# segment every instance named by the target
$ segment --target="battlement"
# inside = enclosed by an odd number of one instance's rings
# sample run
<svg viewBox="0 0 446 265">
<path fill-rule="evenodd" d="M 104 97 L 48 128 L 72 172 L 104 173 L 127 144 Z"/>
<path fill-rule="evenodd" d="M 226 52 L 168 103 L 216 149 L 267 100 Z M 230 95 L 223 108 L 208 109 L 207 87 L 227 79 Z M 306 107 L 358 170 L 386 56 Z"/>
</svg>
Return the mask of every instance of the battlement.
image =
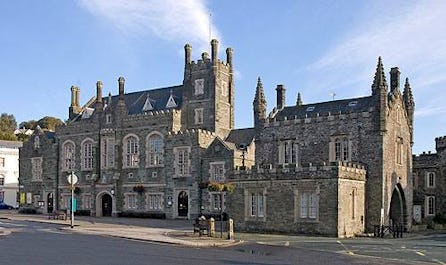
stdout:
<svg viewBox="0 0 446 265">
<path fill-rule="evenodd" d="M 446 150 L 446 136 L 441 136 L 443 137 L 439 137 L 435 138 L 436 147 L 436 151 L 438 152 L 442 152 L 440 151 Z"/>
<path fill-rule="evenodd" d="M 168 109 L 166 110 L 152 111 L 130 115 L 126 118 L 125 117 L 124 121 L 132 121 L 146 119 L 152 116 L 154 116 L 154 118 L 159 118 L 163 116 L 170 116 L 181 113 L 181 110 L 173 109 Z"/>
<path fill-rule="evenodd" d="M 190 65 L 189 66 L 191 71 L 200 71 L 209 69 L 209 67 L 212 67 L 212 63 L 210 59 L 208 58 L 206 59 L 200 59 L 197 61 L 191 61 Z M 231 66 L 227 62 L 219 60 L 218 60 L 217 64 L 220 69 L 222 68 L 223 69 L 229 71 Z"/>
<path fill-rule="evenodd" d="M 348 162 L 338 162 L 332 162 L 328 164 L 325 163 L 316 165 L 310 163 L 304 166 L 299 166 L 295 164 L 281 165 L 275 166 L 271 164 L 261 165 L 263 166 L 257 165 L 249 169 L 245 167 L 237 167 L 233 172 L 233 178 L 238 180 L 247 179 L 285 179 L 304 178 L 308 178 L 312 176 L 320 178 L 328 178 L 339 177 L 358 180 L 365 180 L 366 171 L 365 167 L 359 164 Z"/>
<path fill-rule="evenodd" d="M 218 135 L 214 132 L 209 131 L 202 129 L 185 129 L 187 130 L 172 131 L 168 132 L 167 137 L 173 137 L 181 135 L 190 136 L 192 136 L 197 135 L 195 136 L 201 135 L 207 137 L 215 137 Z"/>
<path fill-rule="evenodd" d="M 226 48 L 226 62 L 218 59 L 218 42 L 215 38 L 210 42 L 211 46 L 211 57 L 207 52 L 203 52 L 200 59 L 196 61 L 191 61 L 192 51 L 192 46 L 188 44 L 184 45 L 185 53 L 185 69 L 191 71 L 198 71 L 207 70 L 213 67 L 217 66 L 220 70 L 224 70 L 231 71 L 232 69 L 232 58 L 233 52 L 232 48 Z"/>
<path fill-rule="evenodd" d="M 275 115 L 270 115 L 271 117 L 267 119 L 266 118 L 265 127 L 280 127 L 288 125 L 297 124 L 304 124 L 315 122 L 330 121 L 337 120 L 341 120 L 355 118 L 361 118 L 359 117 L 367 118 L 371 116 L 371 110 L 368 112 L 362 112 L 358 113 L 354 112 L 341 112 L 341 111 L 334 113 L 329 112 L 324 115 L 317 113 L 309 117 L 307 114 L 305 118 L 301 118 L 296 115 L 292 116 L 286 116 L 279 120 Z"/>
</svg>

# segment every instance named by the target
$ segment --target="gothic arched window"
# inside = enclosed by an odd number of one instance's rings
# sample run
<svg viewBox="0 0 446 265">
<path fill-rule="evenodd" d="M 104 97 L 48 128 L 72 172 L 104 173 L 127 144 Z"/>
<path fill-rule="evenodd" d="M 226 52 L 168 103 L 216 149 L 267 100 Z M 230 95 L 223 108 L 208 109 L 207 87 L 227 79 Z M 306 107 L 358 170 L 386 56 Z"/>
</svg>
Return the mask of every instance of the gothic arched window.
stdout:
<svg viewBox="0 0 446 265">
<path fill-rule="evenodd" d="M 124 167 L 138 167 L 139 163 L 139 139 L 134 135 L 129 135 L 124 138 L 124 162 L 123 160 Z"/>
<path fill-rule="evenodd" d="M 164 151 L 164 142 L 163 138 L 160 134 L 156 133 L 152 133 L 154 134 L 149 135 L 147 139 L 147 149 L 146 147 L 147 152 L 148 158 L 147 157 L 148 166 L 158 166 L 163 165 Z"/>
<path fill-rule="evenodd" d="M 90 139 L 86 139 L 82 144 L 81 152 L 82 170 L 89 170 L 93 169 L 94 161 L 94 144 L 92 140 Z"/>
<path fill-rule="evenodd" d="M 73 142 L 69 141 L 68 141 L 64 143 L 62 147 L 62 170 L 65 171 L 70 171 L 74 170 L 75 166 L 75 146 Z"/>
</svg>

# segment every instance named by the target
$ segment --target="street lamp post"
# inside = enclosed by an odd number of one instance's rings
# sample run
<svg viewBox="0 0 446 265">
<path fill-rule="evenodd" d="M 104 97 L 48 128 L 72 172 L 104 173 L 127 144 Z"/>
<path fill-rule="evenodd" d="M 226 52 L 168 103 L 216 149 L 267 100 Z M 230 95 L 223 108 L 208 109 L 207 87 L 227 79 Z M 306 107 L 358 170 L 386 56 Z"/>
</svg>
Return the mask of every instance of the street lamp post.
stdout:
<svg viewBox="0 0 446 265">
<path fill-rule="evenodd" d="M 71 192 L 71 221 L 70 225 L 72 229 L 74 226 L 74 191 L 75 185 L 78 181 L 78 177 L 73 173 L 73 170 L 67 178 L 68 183 L 69 181 Z"/>
</svg>

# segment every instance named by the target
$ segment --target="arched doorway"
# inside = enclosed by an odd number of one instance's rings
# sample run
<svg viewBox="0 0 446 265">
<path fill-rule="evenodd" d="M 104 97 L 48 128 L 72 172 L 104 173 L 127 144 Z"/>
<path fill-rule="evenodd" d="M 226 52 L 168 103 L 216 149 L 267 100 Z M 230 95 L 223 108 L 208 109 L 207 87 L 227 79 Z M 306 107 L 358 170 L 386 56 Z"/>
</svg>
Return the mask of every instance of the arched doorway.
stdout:
<svg viewBox="0 0 446 265">
<path fill-rule="evenodd" d="M 186 191 L 181 191 L 178 196 L 178 216 L 181 217 L 187 217 L 188 215 L 188 195 Z"/>
<path fill-rule="evenodd" d="M 54 209 L 54 195 L 51 191 L 49 194 L 48 192 L 47 199 L 47 211 L 48 213 L 52 213 Z"/>
<path fill-rule="evenodd" d="M 405 228 L 407 224 L 407 215 L 406 202 L 404 192 L 400 184 L 398 183 L 395 187 L 392 193 L 389 212 L 389 219 L 390 224 L 402 224 Z"/>
<path fill-rule="evenodd" d="M 102 209 L 102 216 L 112 216 L 112 197 L 108 194 L 104 194 L 102 197 L 101 201 L 102 201 L 101 205 Z"/>
</svg>

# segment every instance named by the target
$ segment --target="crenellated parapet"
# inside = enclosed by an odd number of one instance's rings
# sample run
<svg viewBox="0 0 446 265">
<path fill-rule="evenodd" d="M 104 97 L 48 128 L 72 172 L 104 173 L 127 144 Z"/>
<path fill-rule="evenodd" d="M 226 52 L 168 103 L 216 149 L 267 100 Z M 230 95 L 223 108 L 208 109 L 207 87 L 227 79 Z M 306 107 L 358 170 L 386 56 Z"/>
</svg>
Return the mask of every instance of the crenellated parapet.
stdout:
<svg viewBox="0 0 446 265">
<path fill-rule="evenodd" d="M 144 120 L 151 119 L 157 119 L 165 117 L 172 117 L 176 115 L 180 115 L 181 114 L 181 110 L 173 109 L 166 109 L 168 110 L 151 111 L 130 115 L 127 117 L 123 119 L 123 120 L 127 122 Z"/>
<path fill-rule="evenodd" d="M 436 147 L 436 151 L 438 152 L 442 152 L 442 151 L 446 150 L 446 136 L 441 136 L 443 137 L 439 137 L 435 138 Z"/>
<path fill-rule="evenodd" d="M 330 121 L 351 119 L 360 118 L 368 118 L 372 116 L 373 107 L 369 111 L 357 113 L 358 112 L 343 112 L 341 111 L 333 113 L 327 112 L 329 113 L 319 113 L 317 112 L 311 115 L 312 116 L 307 115 L 303 118 L 296 115 L 292 116 L 285 116 L 280 119 L 273 116 L 275 115 L 270 115 L 270 118 L 266 119 L 266 123 L 265 123 L 264 127 L 279 127 L 296 124 L 305 124 L 319 122 Z"/>
<path fill-rule="evenodd" d="M 273 166 L 272 164 L 262 165 L 258 165 L 250 169 L 242 167 L 239 167 L 234 170 L 231 178 L 236 181 L 251 180 L 266 180 L 305 179 L 309 178 L 311 179 L 320 178 L 322 179 L 337 178 L 365 181 L 366 175 L 366 168 L 362 165 L 350 162 L 333 162 L 328 164 L 325 163 L 316 165 L 310 163 L 304 166 L 300 166 L 295 164 L 281 165 Z"/>
</svg>

